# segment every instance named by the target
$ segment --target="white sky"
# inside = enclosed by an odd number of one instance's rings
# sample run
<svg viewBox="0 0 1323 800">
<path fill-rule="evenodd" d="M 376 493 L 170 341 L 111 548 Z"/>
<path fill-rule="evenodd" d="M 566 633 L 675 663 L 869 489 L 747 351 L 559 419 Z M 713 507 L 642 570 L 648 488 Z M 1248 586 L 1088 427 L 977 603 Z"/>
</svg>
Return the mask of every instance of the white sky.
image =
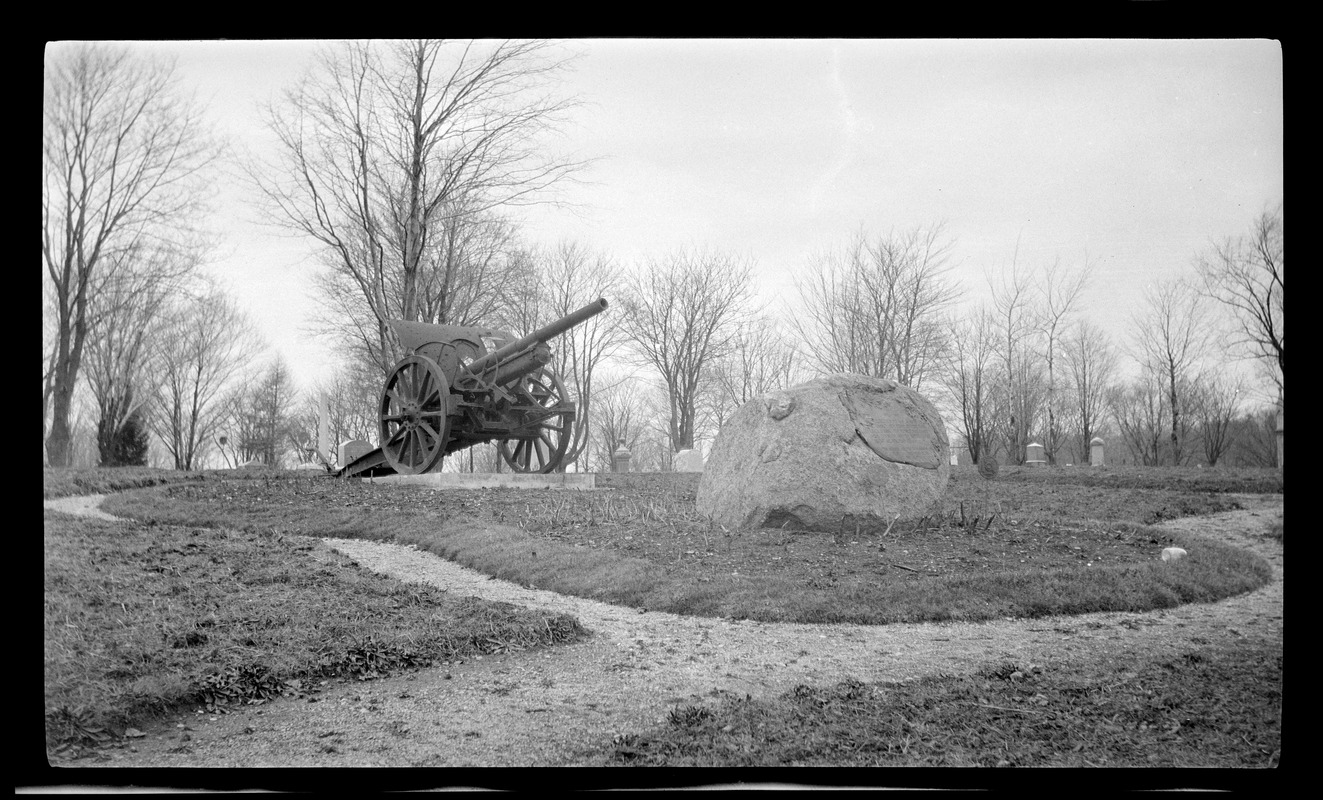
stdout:
<svg viewBox="0 0 1323 800">
<path fill-rule="evenodd" d="M 563 140 L 579 156 L 600 159 L 566 197 L 582 207 L 577 214 L 545 207 L 524 215 L 528 240 L 550 244 L 564 237 L 617 257 L 624 266 L 692 244 L 751 258 L 762 293 L 770 299 L 785 293 L 813 253 L 842 246 L 859 227 L 880 234 L 943 222 L 954 244 L 953 261 L 973 303 L 986 297 L 986 273 L 1007 269 L 1018 245 L 1021 265 L 1097 263 L 1084 314 L 1121 340 L 1145 286 L 1188 270 L 1194 255 L 1212 240 L 1247 232 L 1254 217 L 1283 198 L 1283 57 L 1278 42 L 1262 40 L 576 40 L 567 44 L 581 54 L 563 89 L 583 102 Z M 329 376 L 333 355 L 304 329 L 314 304 L 305 287 L 309 266 L 302 243 L 274 237 L 258 224 L 237 186 L 227 186 L 225 208 L 216 222 L 227 244 L 211 269 L 223 278 L 304 387 Z M 270 142 L 258 119 L 256 103 L 277 97 L 310 65 L 316 42 L 137 42 L 140 51 L 175 55 L 183 83 L 210 105 L 218 128 L 257 153 Z"/>
</svg>

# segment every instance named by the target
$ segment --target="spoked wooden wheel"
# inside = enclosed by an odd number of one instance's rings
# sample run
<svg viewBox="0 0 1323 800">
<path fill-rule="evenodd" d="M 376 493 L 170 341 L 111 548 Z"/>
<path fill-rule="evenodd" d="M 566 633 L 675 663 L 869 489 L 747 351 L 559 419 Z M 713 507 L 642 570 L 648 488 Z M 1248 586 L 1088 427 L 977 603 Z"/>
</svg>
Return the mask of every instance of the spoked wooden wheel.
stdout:
<svg viewBox="0 0 1323 800">
<path fill-rule="evenodd" d="M 449 384 L 436 363 L 426 356 L 410 355 L 399 361 L 385 383 L 379 406 L 380 441 L 383 453 L 388 463 L 400 474 L 416 474 L 431 471 L 445 454 L 449 436 L 448 404 Z"/>
<path fill-rule="evenodd" d="M 559 467 L 572 436 L 574 410 L 548 415 L 548 411 L 565 405 L 566 391 L 560 379 L 549 370 L 542 369 L 519 381 L 515 395 L 528 413 L 545 417 L 519 436 L 501 441 L 499 448 L 502 458 L 517 473 L 551 473 Z"/>
</svg>

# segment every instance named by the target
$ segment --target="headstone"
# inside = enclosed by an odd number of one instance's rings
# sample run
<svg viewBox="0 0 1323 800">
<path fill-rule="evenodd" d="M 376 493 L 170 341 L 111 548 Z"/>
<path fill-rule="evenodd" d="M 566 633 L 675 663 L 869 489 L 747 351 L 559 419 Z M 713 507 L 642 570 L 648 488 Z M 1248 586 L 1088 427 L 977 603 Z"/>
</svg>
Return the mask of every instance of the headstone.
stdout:
<svg viewBox="0 0 1323 800">
<path fill-rule="evenodd" d="M 629 463 L 631 458 L 631 454 L 625 443 L 625 440 L 621 439 L 618 443 L 618 447 L 612 454 L 611 462 L 612 472 L 617 472 L 624 473 L 629 472 Z"/>
<path fill-rule="evenodd" d="M 374 449 L 368 442 L 361 440 L 354 439 L 342 443 L 339 448 L 339 458 L 338 463 L 340 467 L 346 466 Z"/>
<path fill-rule="evenodd" d="M 1026 448 L 1026 466 L 1037 467 L 1046 466 L 1045 449 L 1040 443 L 1030 443 Z"/>
<path fill-rule="evenodd" d="M 958 454 L 953 450 L 950 456 L 950 466 L 958 466 Z"/>
<path fill-rule="evenodd" d="M 675 472 L 704 472 L 704 461 L 701 451 L 692 449 L 678 451 L 673 458 L 673 468 Z"/>
<path fill-rule="evenodd" d="M 1186 550 L 1178 547 L 1168 547 L 1163 550 L 1161 554 L 1162 561 L 1167 562 L 1176 562 L 1188 554 Z"/>
<path fill-rule="evenodd" d="M 697 508 L 715 522 L 730 527 L 764 527 L 837 533 L 842 525 L 884 528 L 899 515 L 912 518 L 925 512 L 942 495 L 950 476 L 949 445 L 943 421 L 934 406 L 922 395 L 893 381 L 850 374 L 830 376 L 756 398 L 737 410 L 723 425 L 711 449 L 698 487 Z"/>
<path fill-rule="evenodd" d="M 999 463 L 995 457 L 990 453 L 985 453 L 980 459 L 978 465 L 978 471 L 981 477 L 988 480 L 992 480 L 998 475 L 999 469 Z"/>
<path fill-rule="evenodd" d="M 1095 467 L 1100 467 L 1104 466 L 1104 441 L 1100 438 L 1093 438 L 1090 443 L 1090 466 Z"/>
</svg>

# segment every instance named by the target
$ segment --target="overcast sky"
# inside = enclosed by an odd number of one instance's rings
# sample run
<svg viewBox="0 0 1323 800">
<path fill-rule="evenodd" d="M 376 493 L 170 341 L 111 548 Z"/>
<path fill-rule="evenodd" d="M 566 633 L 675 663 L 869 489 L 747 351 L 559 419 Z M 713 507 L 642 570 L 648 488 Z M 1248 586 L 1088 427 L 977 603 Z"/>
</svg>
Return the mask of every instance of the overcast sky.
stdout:
<svg viewBox="0 0 1323 800">
<path fill-rule="evenodd" d="M 1095 262 L 1085 313 L 1120 339 L 1146 285 L 1188 271 L 1194 255 L 1212 240 L 1245 233 L 1258 213 L 1281 201 L 1283 192 L 1282 53 L 1277 41 L 1245 40 L 580 40 L 567 43 L 581 55 L 562 89 L 582 101 L 564 140 L 578 155 L 598 159 L 568 198 L 581 207 L 577 214 L 543 207 L 522 217 L 529 241 L 551 244 L 563 237 L 616 256 L 625 266 L 684 246 L 711 248 L 752 259 L 763 295 L 782 297 L 813 254 L 842 246 L 861 227 L 875 235 L 943 222 L 954 245 L 951 260 L 972 304 L 986 297 L 987 275 L 1007 269 L 1018 251 L 1022 267 Z M 304 387 L 328 376 L 332 355 L 304 329 L 315 307 L 305 288 L 309 265 L 302 243 L 273 237 L 253 221 L 245 198 L 231 187 L 218 223 L 227 245 L 210 269 L 226 282 Z M 316 42 L 136 42 L 135 50 L 176 56 L 180 77 L 210 107 L 218 128 L 259 154 L 269 141 L 258 120 L 257 103 L 277 97 L 311 64 Z"/>
</svg>

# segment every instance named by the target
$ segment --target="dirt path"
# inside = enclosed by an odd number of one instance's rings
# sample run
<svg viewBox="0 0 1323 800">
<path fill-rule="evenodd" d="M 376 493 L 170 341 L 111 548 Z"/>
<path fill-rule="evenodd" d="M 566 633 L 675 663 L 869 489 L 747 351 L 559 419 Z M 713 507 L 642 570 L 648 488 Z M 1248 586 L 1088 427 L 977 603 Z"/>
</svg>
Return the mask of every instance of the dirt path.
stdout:
<svg viewBox="0 0 1323 800">
<path fill-rule="evenodd" d="M 903 681 L 927 675 L 966 673 L 1000 660 L 1053 666 L 1078 659 L 1104 660 L 1130 653 L 1167 654 L 1229 636 L 1248 636 L 1282 644 L 1282 546 L 1257 534 L 1282 517 L 1283 496 L 1239 496 L 1245 510 L 1163 523 L 1167 527 L 1196 532 L 1257 551 L 1274 565 L 1274 582 L 1256 592 L 1223 601 L 1147 613 L 1107 613 L 1033 620 L 877 626 L 779 624 L 714 620 L 632 610 L 496 581 L 417 549 L 357 540 L 324 540 L 363 566 L 408 581 L 432 583 L 450 591 L 574 614 L 594 635 L 585 643 L 526 653 L 488 657 L 371 682 L 329 685 L 312 700 L 283 700 L 218 716 L 188 714 L 149 730 L 145 736 L 103 752 L 106 760 L 78 762 L 90 766 L 531 766 L 589 763 L 578 752 L 608 743 L 614 734 L 640 730 L 664 719 L 675 705 L 709 703 L 725 693 L 773 696 L 801 683 L 823 685 L 851 677 L 866 681 Z"/>
<path fill-rule="evenodd" d="M 113 521 L 117 518 L 103 511 L 98 508 L 107 495 L 93 495 L 61 498 L 44 501 L 45 508 L 70 514 L 89 517 L 102 520 Z"/>
</svg>

